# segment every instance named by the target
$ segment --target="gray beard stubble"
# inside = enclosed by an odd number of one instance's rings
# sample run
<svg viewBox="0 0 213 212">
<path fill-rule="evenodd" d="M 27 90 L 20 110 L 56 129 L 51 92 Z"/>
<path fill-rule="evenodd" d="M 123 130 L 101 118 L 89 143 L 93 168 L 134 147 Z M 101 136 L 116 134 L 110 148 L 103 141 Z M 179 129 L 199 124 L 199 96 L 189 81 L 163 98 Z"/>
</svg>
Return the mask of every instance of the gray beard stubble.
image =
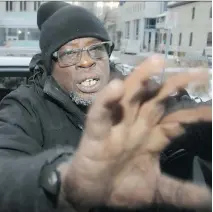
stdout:
<svg viewBox="0 0 213 212">
<path fill-rule="evenodd" d="M 84 106 L 88 106 L 92 104 L 95 98 L 95 96 L 91 96 L 91 98 L 87 100 L 86 100 L 81 97 L 76 93 L 75 92 L 71 92 L 70 95 L 71 100 L 75 103 L 75 104 Z"/>
</svg>

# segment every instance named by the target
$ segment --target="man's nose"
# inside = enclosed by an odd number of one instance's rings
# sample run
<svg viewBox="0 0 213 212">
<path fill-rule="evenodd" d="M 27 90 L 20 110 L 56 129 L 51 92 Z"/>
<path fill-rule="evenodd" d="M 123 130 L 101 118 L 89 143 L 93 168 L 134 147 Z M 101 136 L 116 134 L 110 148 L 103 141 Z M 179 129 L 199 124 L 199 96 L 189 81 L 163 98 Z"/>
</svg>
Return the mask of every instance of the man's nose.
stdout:
<svg viewBox="0 0 213 212">
<path fill-rule="evenodd" d="M 95 62 L 89 55 L 87 51 L 83 51 L 81 57 L 81 59 L 78 65 L 79 67 L 86 68 L 93 66 L 95 63 Z"/>
</svg>

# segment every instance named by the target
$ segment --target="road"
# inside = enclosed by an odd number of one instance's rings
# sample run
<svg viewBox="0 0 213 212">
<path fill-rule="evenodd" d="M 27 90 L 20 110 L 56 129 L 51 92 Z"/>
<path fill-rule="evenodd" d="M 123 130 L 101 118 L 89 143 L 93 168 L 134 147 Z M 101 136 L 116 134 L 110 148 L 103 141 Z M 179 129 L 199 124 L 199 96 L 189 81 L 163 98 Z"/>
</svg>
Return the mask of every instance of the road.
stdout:
<svg viewBox="0 0 213 212">
<path fill-rule="evenodd" d="M 121 62 L 123 64 L 127 64 L 131 66 L 135 66 L 141 63 L 146 57 L 146 56 L 137 55 L 125 54 L 121 54 L 120 52 L 116 51 L 114 51 L 112 55 L 113 57 L 118 58 L 119 62 Z"/>
</svg>

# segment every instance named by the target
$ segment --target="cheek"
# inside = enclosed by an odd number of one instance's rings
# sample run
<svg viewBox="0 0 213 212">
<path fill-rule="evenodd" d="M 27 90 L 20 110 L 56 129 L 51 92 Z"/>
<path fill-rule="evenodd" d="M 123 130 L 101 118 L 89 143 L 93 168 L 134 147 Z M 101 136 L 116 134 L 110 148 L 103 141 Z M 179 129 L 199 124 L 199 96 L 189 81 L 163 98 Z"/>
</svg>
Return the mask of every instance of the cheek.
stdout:
<svg viewBox="0 0 213 212">
<path fill-rule="evenodd" d="M 99 64 L 100 68 L 101 71 L 102 69 L 102 74 L 107 78 L 109 78 L 110 74 L 110 71 L 109 60 L 105 60 L 103 61 Z"/>
<path fill-rule="evenodd" d="M 66 91 L 70 92 L 73 88 L 73 77 L 72 70 L 69 70 L 69 68 L 60 68 L 60 67 L 56 65 L 54 68 L 52 76 L 53 76 L 56 81 L 60 86 L 60 87 Z"/>
</svg>

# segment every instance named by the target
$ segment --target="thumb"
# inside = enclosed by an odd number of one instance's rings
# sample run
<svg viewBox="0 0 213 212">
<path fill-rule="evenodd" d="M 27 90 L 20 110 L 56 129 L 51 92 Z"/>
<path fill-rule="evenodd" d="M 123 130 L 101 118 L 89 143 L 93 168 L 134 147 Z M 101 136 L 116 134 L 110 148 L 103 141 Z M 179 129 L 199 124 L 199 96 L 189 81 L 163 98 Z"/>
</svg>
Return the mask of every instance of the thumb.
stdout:
<svg viewBox="0 0 213 212">
<path fill-rule="evenodd" d="M 97 96 L 95 101 L 88 112 L 86 126 L 86 132 L 89 137 L 95 140 L 101 140 L 110 133 L 109 132 L 109 131 L 113 124 L 114 120 L 114 115 L 116 114 L 113 113 L 119 104 L 118 103 L 123 96 L 124 94 L 124 82 L 118 79 L 115 79 L 110 82 Z"/>
</svg>

